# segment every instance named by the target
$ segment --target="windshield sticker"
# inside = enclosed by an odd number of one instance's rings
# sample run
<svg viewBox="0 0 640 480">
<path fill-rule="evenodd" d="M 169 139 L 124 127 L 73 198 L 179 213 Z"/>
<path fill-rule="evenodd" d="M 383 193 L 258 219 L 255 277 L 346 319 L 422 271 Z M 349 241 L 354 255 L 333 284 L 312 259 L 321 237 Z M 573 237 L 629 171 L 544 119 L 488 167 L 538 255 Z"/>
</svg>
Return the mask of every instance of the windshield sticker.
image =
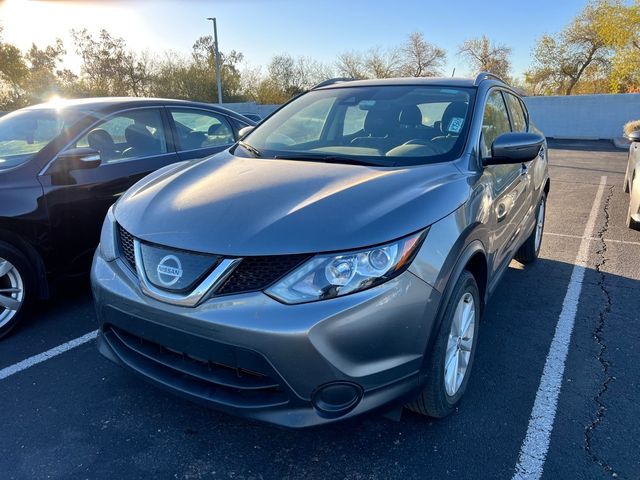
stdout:
<svg viewBox="0 0 640 480">
<path fill-rule="evenodd" d="M 371 109 L 376 103 L 376 101 L 374 100 L 363 100 L 359 102 L 359 105 L 358 105 L 360 109 L 365 110 Z"/>
<path fill-rule="evenodd" d="M 458 117 L 453 117 L 448 127 L 447 131 L 451 133 L 456 133 L 454 134 L 460 133 L 461 130 L 464 122 L 464 118 Z"/>
</svg>

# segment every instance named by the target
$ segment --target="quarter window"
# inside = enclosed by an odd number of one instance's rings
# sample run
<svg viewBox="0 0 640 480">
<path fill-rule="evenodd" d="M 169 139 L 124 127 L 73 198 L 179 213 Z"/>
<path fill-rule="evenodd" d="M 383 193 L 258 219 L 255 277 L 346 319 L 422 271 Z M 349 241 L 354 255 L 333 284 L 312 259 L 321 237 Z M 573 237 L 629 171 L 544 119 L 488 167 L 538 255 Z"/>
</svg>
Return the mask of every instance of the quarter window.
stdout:
<svg viewBox="0 0 640 480">
<path fill-rule="evenodd" d="M 167 152 L 166 138 L 160 111 L 156 109 L 143 109 L 118 113 L 94 127 L 71 147 L 89 147 L 99 151 L 103 165 L 168 153 Z"/>
<path fill-rule="evenodd" d="M 179 151 L 184 151 L 209 148 L 228 145 L 235 142 L 233 131 L 228 121 L 221 115 L 202 110 L 176 109 L 170 109 L 170 114 L 174 121 L 176 129 L 177 145 Z"/>
</svg>

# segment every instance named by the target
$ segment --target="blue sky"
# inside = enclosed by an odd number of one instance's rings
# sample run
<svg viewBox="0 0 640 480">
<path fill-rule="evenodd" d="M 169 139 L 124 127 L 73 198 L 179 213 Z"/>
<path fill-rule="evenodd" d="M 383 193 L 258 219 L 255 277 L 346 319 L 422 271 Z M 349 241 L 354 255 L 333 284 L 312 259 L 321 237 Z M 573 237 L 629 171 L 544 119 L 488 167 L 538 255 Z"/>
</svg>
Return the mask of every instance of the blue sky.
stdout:
<svg viewBox="0 0 640 480">
<path fill-rule="evenodd" d="M 365 50 L 374 46 L 387 47 L 399 44 L 413 31 L 422 31 L 427 39 L 448 51 L 447 74 L 455 67 L 457 75 L 468 73 L 468 68 L 455 53 L 459 44 L 466 39 L 484 34 L 493 40 L 511 46 L 513 50 L 513 73 L 520 75 L 529 66 L 531 50 L 540 34 L 560 31 L 584 6 L 587 0 L 540 0 L 524 2 L 502 0 L 490 1 L 472 1 L 460 0 L 456 2 L 421 0 L 371 1 L 359 0 L 212 0 L 208 1 L 188 0 L 72 1 L 0 0 L 0 22 L 4 27 L 4 38 L 26 49 L 32 41 L 41 46 L 61 37 L 70 48 L 68 29 L 85 27 L 92 31 L 105 28 L 115 35 L 124 37 L 132 48 L 159 51 L 166 49 L 187 52 L 197 37 L 211 33 L 211 25 L 205 17 L 217 16 L 221 50 L 235 49 L 244 53 L 247 66 L 265 65 L 272 55 L 284 52 L 312 57 L 328 63 L 333 61 L 339 53 L 349 50 Z M 66 62 L 72 67 L 78 63 L 71 51 Z"/>
</svg>

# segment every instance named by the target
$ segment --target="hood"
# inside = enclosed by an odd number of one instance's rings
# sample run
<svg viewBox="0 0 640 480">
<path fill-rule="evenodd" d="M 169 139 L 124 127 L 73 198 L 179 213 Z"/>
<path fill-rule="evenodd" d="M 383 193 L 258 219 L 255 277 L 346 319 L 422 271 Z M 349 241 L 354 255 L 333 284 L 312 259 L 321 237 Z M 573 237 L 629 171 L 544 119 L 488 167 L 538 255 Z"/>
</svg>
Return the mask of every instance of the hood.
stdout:
<svg viewBox="0 0 640 480">
<path fill-rule="evenodd" d="M 129 232 L 142 240 L 188 250 L 232 256 L 267 255 L 326 252 L 353 249 L 388 242 L 426 227 L 455 210 L 468 198 L 469 186 L 467 179 L 452 163 L 447 163 L 401 168 L 386 168 L 299 161 L 234 157 L 229 151 L 206 159 L 165 168 L 138 182 L 120 199 L 115 210 L 116 220 Z"/>
</svg>

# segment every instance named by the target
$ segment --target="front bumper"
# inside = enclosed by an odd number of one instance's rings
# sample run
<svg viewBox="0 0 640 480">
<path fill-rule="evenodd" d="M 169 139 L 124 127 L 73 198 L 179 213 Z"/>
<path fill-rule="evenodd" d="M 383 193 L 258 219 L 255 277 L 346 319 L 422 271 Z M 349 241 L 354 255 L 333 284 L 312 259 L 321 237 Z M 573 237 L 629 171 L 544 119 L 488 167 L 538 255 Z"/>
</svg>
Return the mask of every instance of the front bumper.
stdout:
<svg viewBox="0 0 640 480">
<path fill-rule="evenodd" d="M 143 295 L 134 272 L 121 260 L 106 262 L 97 250 L 91 276 L 100 328 L 98 342 L 100 353 L 162 387 L 225 412 L 289 427 L 307 427 L 352 417 L 408 399 L 420 389 L 420 371 L 440 301 L 440 294 L 409 271 L 376 288 L 339 298 L 300 305 L 284 305 L 259 292 L 213 298 L 194 308 L 166 304 Z"/>
</svg>

